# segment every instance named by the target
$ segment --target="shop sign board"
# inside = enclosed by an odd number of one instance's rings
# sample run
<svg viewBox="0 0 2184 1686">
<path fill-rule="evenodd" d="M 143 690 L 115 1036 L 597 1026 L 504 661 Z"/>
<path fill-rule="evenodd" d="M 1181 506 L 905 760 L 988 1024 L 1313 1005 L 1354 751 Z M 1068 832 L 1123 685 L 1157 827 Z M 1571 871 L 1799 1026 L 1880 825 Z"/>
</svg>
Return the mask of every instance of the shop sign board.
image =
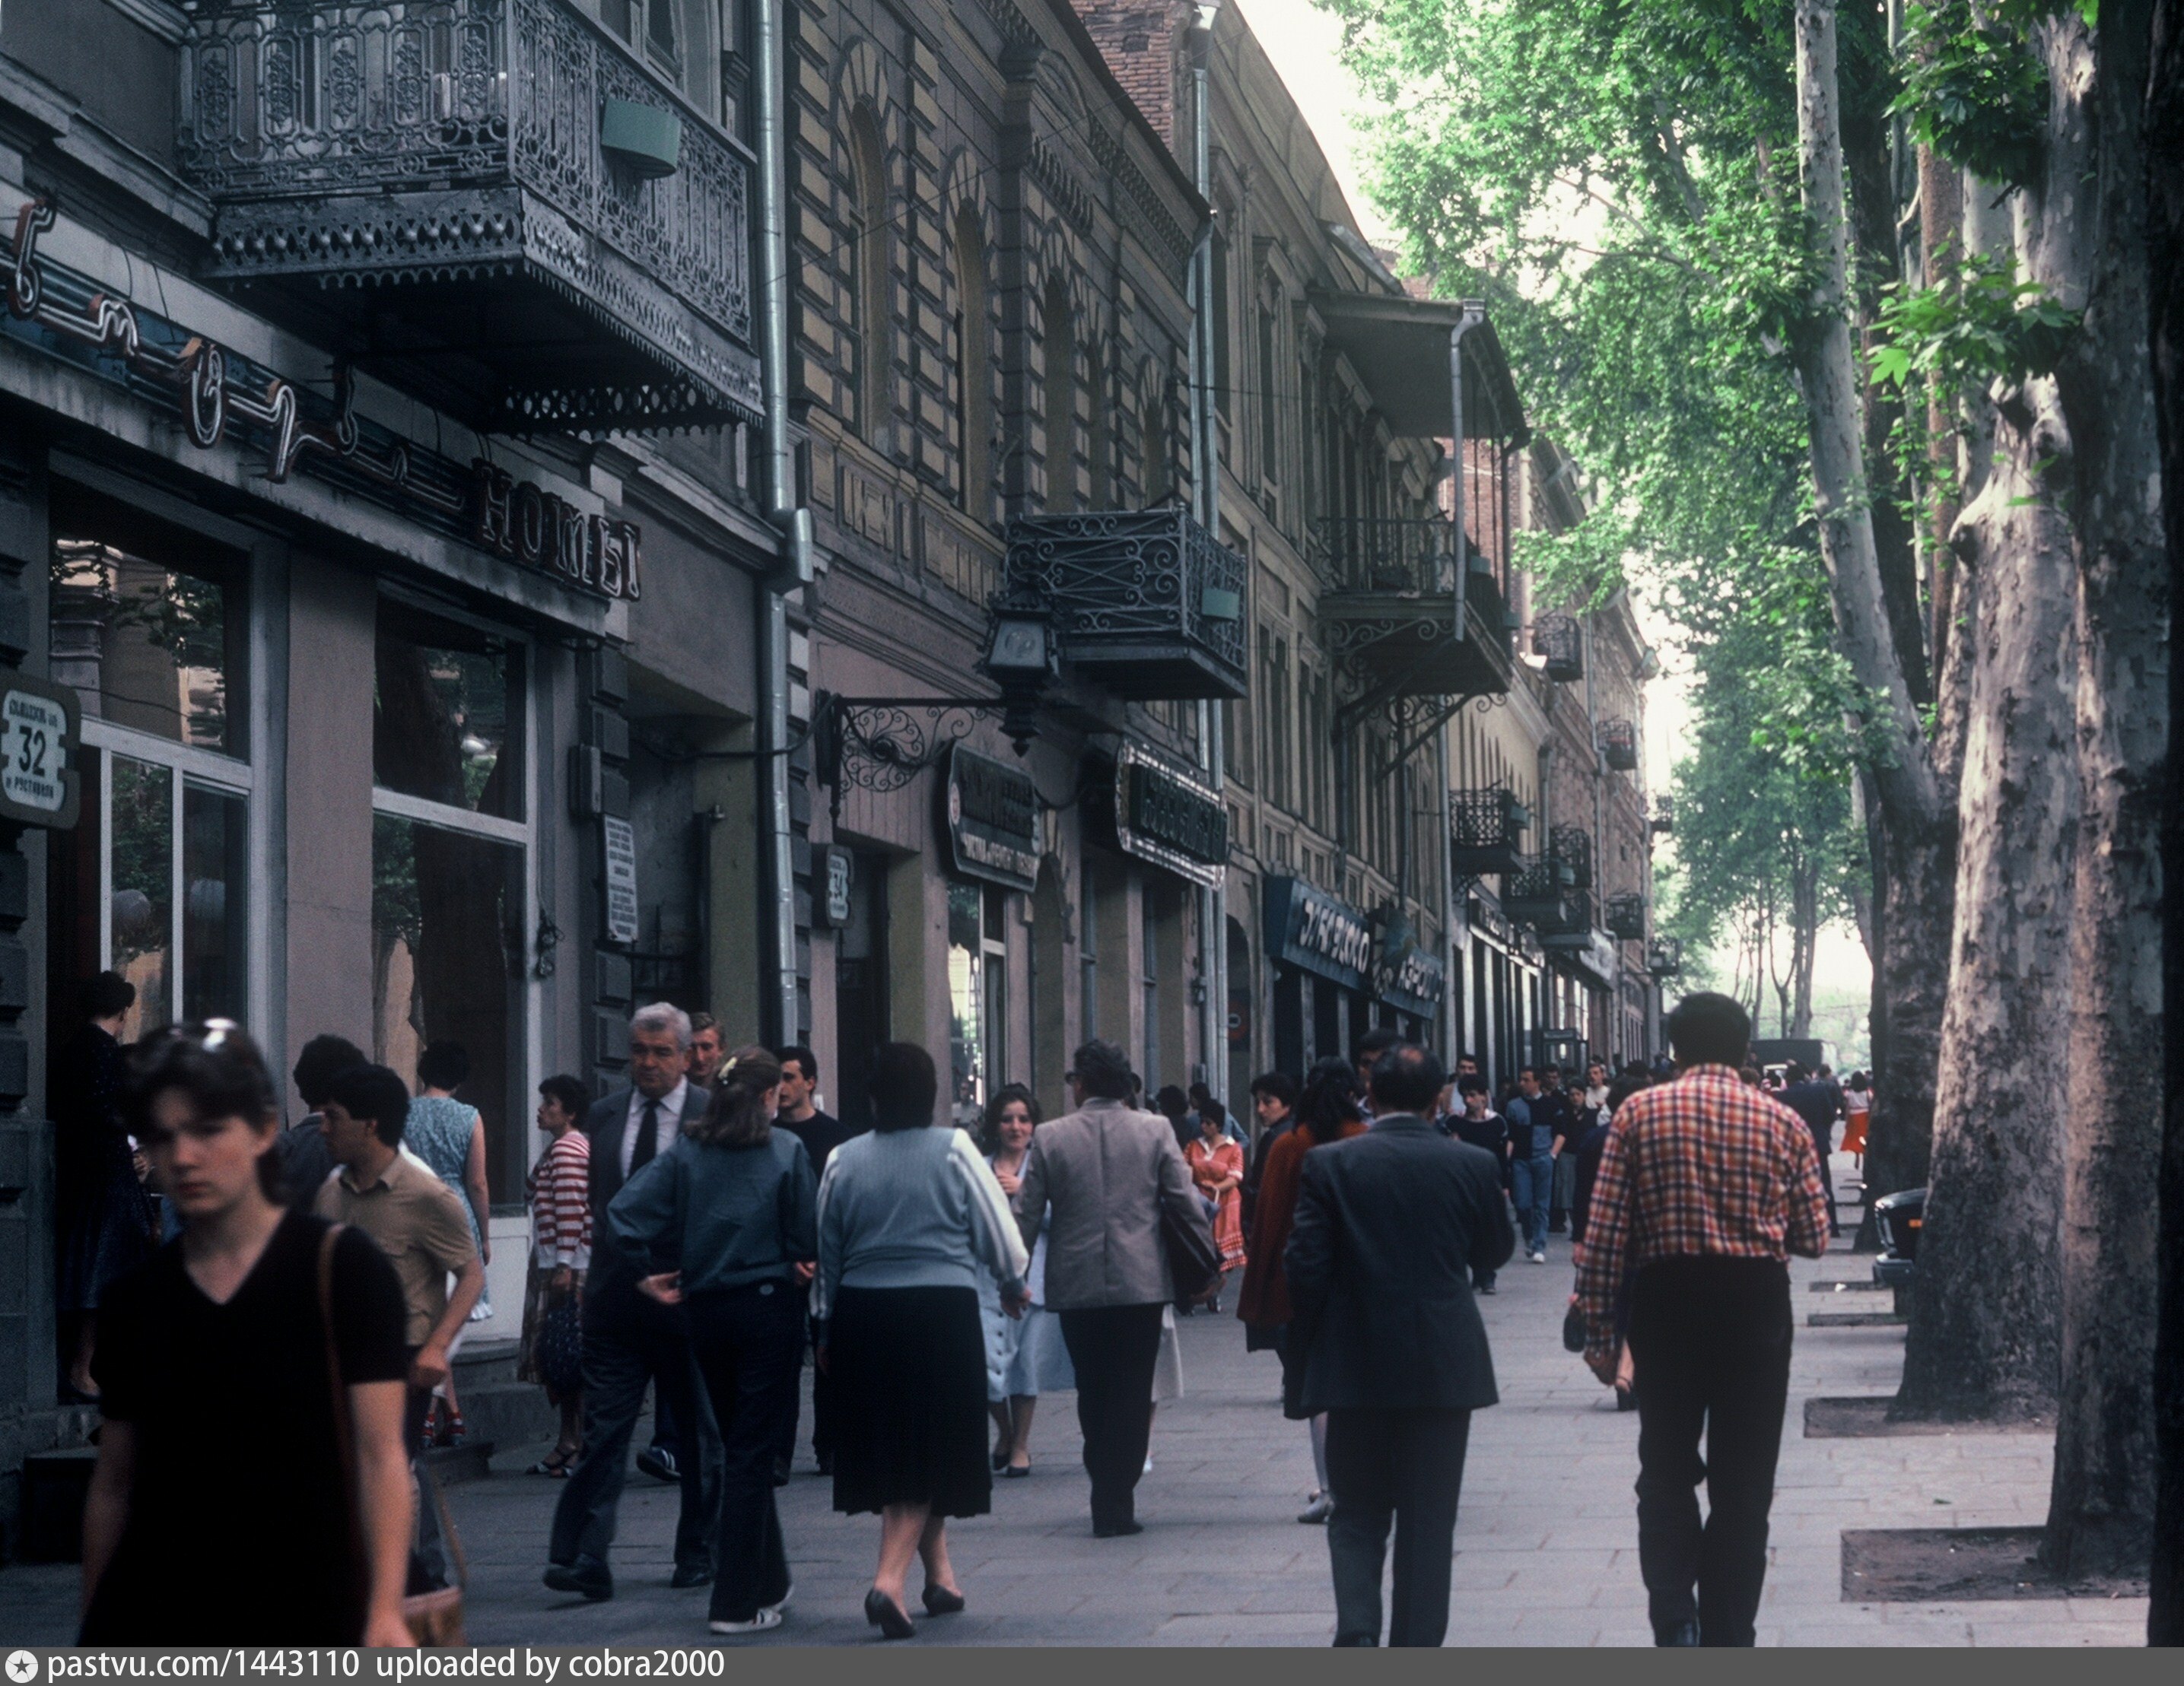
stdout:
<svg viewBox="0 0 2184 1686">
<path fill-rule="evenodd" d="M 1212 888 L 1223 881 L 1228 859 L 1228 823 L 1226 805 L 1211 788 L 1192 776 L 1162 762 L 1127 743 L 1117 755 L 1112 790 L 1113 819 L 1117 844 L 1123 853 L 1160 866 L 1192 882 Z"/>
<path fill-rule="evenodd" d="M 1039 794 L 1031 776 L 1023 770 L 956 744 L 950 749 L 944 777 L 942 826 L 950 862 L 959 874 L 1027 892 L 1035 888 L 1039 865 Z"/>
<path fill-rule="evenodd" d="M 850 849 L 829 845 L 820 851 L 819 890 L 814 899 L 813 924 L 819 928 L 839 930 L 849 924 L 852 913 L 852 893 L 855 877 L 855 857 Z"/>
<path fill-rule="evenodd" d="M 1370 926 L 1363 915 L 1304 880 L 1289 876 L 1268 878 L 1264 892 L 1267 944 L 1271 958 L 1353 988 L 1363 988 L 1370 980 L 1374 948 Z"/>
<path fill-rule="evenodd" d="M 0 765 L 0 821 L 64 831 L 75 826 L 81 804 L 80 776 L 75 765 L 78 741 L 79 704 L 74 690 L 8 671 L 0 676 L 0 752 L 4 752 L 4 765 Z"/>
<path fill-rule="evenodd" d="M 622 943 L 635 943 L 639 932 L 637 867 L 633 827 L 627 819 L 605 815 L 601 817 L 604 863 L 604 931 L 608 941 Z"/>
<path fill-rule="evenodd" d="M 1445 990 L 1445 966 L 1440 960 L 1407 943 L 1397 953 L 1382 954 L 1375 971 L 1374 987 L 1376 996 L 1418 1016 L 1430 1015 L 1437 1008 Z"/>
</svg>

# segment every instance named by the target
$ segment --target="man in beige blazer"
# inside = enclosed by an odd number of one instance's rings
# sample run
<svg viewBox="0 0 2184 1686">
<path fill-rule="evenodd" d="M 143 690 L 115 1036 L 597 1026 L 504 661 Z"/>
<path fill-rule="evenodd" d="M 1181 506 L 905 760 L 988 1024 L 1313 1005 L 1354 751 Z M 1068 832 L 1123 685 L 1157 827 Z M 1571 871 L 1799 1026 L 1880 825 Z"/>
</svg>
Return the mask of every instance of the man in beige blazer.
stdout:
<svg viewBox="0 0 2184 1686">
<path fill-rule="evenodd" d="M 1153 1377 L 1164 1306 L 1173 1298 L 1173 1284 L 1162 1236 L 1162 1210 L 1211 1236 L 1204 1209 L 1166 1119 L 1130 1108 L 1131 1073 L 1126 1054 L 1112 1043 L 1094 1040 L 1078 1049 L 1069 1077 L 1077 1110 L 1037 1129 L 1025 1162 L 1017 1205 L 1027 1247 L 1035 1241 L 1049 1211 L 1044 1305 L 1057 1314 L 1075 1372 L 1095 1537 L 1111 1538 L 1141 1532 L 1134 1514 L 1134 1491 L 1148 1450 Z"/>
</svg>

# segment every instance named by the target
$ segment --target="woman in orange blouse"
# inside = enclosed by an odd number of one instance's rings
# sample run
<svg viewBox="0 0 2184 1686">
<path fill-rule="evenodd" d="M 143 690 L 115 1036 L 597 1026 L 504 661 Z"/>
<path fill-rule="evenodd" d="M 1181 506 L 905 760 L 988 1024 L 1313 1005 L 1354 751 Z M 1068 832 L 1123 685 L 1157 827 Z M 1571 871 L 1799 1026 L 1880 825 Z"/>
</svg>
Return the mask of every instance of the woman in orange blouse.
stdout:
<svg viewBox="0 0 2184 1686">
<path fill-rule="evenodd" d="M 1362 1132 L 1362 1091 L 1354 1067 L 1340 1058 L 1330 1057 L 1314 1065 L 1299 1099 L 1293 1125 L 1269 1148 L 1258 1188 L 1248 1259 L 1239 1299 L 1238 1316 L 1256 1333 L 1271 1333 L 1283 1363 L 1284 1407 L 1292 1421 L 1305 1416 L 1298 1403 L 1301 1376 L 1285 1335 L 1292 1314 L 1282 1256 L 1293 1226 L 1304 1157 L 1312 1149 Z M 1331 1510 L 1325 1464 L 1325 1419 L 1323 1415 L 1310 1418 L 1318 1486 L 1299 1522 L 1324 1523 Z"/>
<path fill-rule="evenodd" d="M 1241 1219 L 1241 1187 L 1245 1166 L 1242 1147 L 1225 1133 L 1225 1113 L 1215 1102 L 1201 1107 L 1199 1137 L 1186 1148 L 1185 1157 L 1199 1193 L 1213 1205 L 1212 1236 L 1220 1253 L 1223 1274 L 1244 1264 L 1245 1250 Z M 1212 1296 L 1213 1309 L 1218 1310 L 1218 1288 Z"/>
</svg>

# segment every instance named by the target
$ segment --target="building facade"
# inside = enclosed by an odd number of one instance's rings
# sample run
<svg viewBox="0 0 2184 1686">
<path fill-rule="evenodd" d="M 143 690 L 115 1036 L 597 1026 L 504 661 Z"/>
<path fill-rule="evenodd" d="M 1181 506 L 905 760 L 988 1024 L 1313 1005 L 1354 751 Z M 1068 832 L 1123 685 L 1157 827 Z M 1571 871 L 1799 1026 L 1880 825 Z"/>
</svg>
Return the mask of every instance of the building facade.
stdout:
<svg viewBox="0 0 2184 1686">
<path fill-rule="evenodd" d="M 10 810 L 0 843 L 0 1516 L 11 1522 L 23 1455 L 81 1439 L 86 1414 L 58 1411 L 54 1127 L 76 1075 L 53 1066 L 83 982 L 110 968 L 136 987 L 125 1042 L 176 1021 L 237 1019 L 283 1075 L 310 1036 L 337 1032 L 409 1077 L 426 1042 L 462 1042 L 485 1129 L 495 1235 L 491 1334 L 513 1332 L 523 1301 L 523 1194 L 538 1081 L 567 1069 L 613 1080 L 632 1004 L 660 993 L 695 1004 L 749 994 L 747 936 L 760 896 L 747 755 L 757 701 L 754 626 L 782 552 L 749 468 L 761 414 L 749 119 L 735 97 L 735 10 L 600 0 L 395 0 L 370 8 L 237 0 L 90 0 L 0 12 L 0 659 L 52 750 L 49 810 Z"/>
</svg>

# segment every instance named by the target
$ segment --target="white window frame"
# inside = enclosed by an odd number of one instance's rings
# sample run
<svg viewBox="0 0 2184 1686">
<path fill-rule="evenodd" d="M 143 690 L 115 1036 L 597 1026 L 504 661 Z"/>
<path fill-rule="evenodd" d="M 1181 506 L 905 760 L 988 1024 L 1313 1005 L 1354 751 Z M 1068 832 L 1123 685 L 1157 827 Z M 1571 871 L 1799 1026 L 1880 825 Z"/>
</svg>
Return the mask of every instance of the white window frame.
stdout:
<svg viewBox="0 0 2184 1686">
<path fill-rule="evenodd" d="M 522 854 L 524 977 L 516 997 L 524 1019 L 519 1042 L 524 1084 L 511 1093 L 517 1109 L 545 1077 L 545 992 L 532 952 L 538 911 L 543 904 L 538 820 L 545 794 L 540 743 L 544 715 L 540 699 L 543 679 L 541 648 L 537 638 L 513 626 L 468 612 L 432 595 L 382 582 L 378 600 L 393 600 L 423 613 L 505 639 L 521 651 L 521 693 L 515 712 L 523 733 L 523 821 L 511 820 L 372 785 L 371 806 L 374 820 L 382 814 L 519 848 Z M 378 624 L 375 615 L 374 651 Z"/>
</svg>

